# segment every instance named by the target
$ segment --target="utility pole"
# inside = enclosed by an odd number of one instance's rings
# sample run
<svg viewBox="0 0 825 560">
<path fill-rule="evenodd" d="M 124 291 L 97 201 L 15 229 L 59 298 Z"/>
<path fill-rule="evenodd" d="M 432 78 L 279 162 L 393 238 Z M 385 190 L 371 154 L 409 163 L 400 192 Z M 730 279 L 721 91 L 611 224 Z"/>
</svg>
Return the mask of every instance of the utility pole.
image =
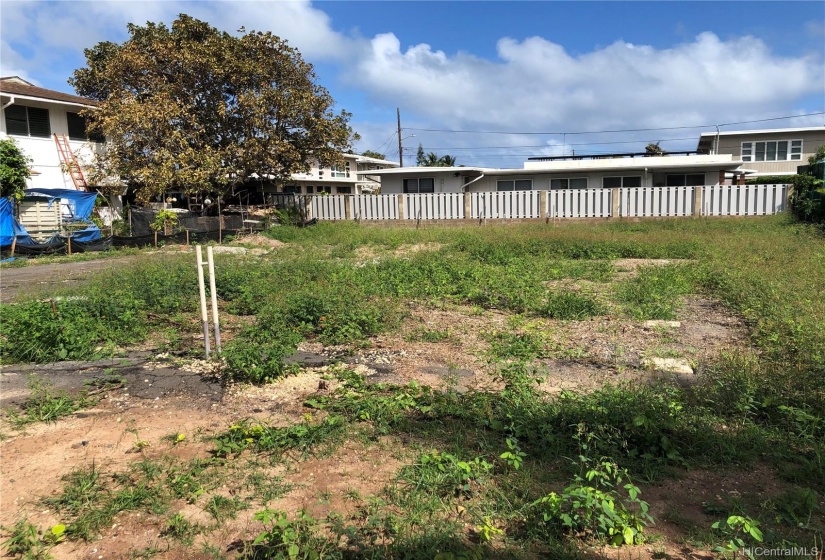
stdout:
<svg viewBox="0 0 825 560">
<path fill-rule="evenodd" d="M 399 161 L 400 167 L 403 167 L 403 157 L 402 138 L 402 134 L 400 114 L 400 108 L 397 108 L 397 127 L 398 141 Z"/>
</svg>

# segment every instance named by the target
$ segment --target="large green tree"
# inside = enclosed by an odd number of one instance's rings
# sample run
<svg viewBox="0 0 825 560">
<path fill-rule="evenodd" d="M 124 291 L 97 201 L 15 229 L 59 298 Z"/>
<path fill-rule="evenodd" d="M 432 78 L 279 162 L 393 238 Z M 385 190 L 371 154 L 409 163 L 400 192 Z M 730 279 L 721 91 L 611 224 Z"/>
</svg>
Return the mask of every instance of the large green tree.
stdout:
<svg viewBox="0 0 825 560">
<path fill-rule="evenodd" d="M 128 26 L 130 38 L 121 44 L 102 42 L 85 51 L 86 67 L 76 70 L 70 82 L 79 94 L 100 101 L 98 108 L 84 112 L 93 131 L 107 135 L 104 152 L 95 164 L 96 178 L 119 176 L 135 185 L 140 201 L 168 190 L 223 192 L 256 176 L 284 180 L 293 173 L 309 171 L 312 159 L 325 164 L 343 164 L 342 153 L 350 148 L 355 135 L 349 125 L 351 115 L 344 111 L 334 112 L 334 102 L 328 91 L 317 84 L 312 66 L 303 60 L 299 52 L 271 33 L 240 31 L 237 37 L 186 15 L 181 15 L 168 27 L 160 22 Z"/>
<path fill-rule="evenodd" d="M 0 196 L 12 198 L 18 200 L 22 198 L 27 185 L 27 180 L 31 175 L 30 167 L 31 159 L 25 155 L 16 143 L 10 138 L 0 140 Z"/>
</svg>

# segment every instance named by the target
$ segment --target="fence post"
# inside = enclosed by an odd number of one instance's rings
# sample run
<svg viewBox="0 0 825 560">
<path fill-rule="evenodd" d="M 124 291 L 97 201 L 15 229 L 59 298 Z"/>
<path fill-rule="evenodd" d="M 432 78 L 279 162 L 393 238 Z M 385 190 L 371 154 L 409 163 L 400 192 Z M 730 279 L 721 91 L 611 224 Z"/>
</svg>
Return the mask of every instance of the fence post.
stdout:
<svg viewBox="0 0 825 560">
<path fill-rule="evenodd" d="M 349 220 L 352 219 L 351 197 L 347 196 L 346 195 L 344 199 L 345 219 Z"/>
<path fill-rule="evenodd" d="M 404 202 L 403 194 L 399 193 L 398 195 L 397 193 L 398 211 L 398 219 L 401 220 L 405 219 L 405 215 Z"/>
<path fill-rule="evenodd" d="M 621 216 L 621 192 L 619 188 L 611 188 L 611 211 L 610 218 L 617 218 Z"/>
<path fill-rule="evenodd" d="M 702 209 L 703 187 L 699 186 L 695 186 L 693 192 L 693 204 L 692 215 L 697 217 L 702 215 Z"/>
<path fill-rule="evenodd" d="M 545 219 L 546 223 L 549 222 L 548 203 L 548 191 L 539 191 L 539 199 L 540 213 L 540 217 Z"/>
<path fill-rule="evenodd" d="M 467 220 L 471 219 L 472 210 L 471 209 L 471 193 L 466 190 L 463 194 L 464 219 Z"/>
<path fill-rule="evenodd" d="M 314 217 L 312 207 L 312 198 L 307 195 L 302 196 L 302 201 L 305 219 L 307 221 L 312 220 Z"/>
</svg>

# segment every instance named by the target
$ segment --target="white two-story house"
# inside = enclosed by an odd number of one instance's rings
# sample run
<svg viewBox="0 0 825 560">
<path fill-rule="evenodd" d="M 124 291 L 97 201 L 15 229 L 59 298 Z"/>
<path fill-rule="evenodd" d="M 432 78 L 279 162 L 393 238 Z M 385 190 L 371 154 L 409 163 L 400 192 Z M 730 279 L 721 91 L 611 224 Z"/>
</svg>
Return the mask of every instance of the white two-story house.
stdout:
<svg viewBox="0 0 825 560">
<path fill-rule="evenodd" d="M 38 87 L 18 77 L 2 77 L 0 81 L 0 138 L 12 138 L 25 155 L 31 158 L 32 176 L 29 181 L 29 188 L 42 189 L 68 189 L 85 190 L 88 185 L 85 181 L 88 176 L 88 167 L 92 162 L 95 154 L 101 149 L 103 138 L 88 134 L 85 119 L 80 115 L 80 111 L 96 106 L 95 101 L 74 95 Z M 72 172 L 67 162 L 73 157 L 78 162 L 80 173 Z"/>
<path fill-rule="evenodd" d="M 390 161 L 353 154 L 343 154 L 344 164 L 340 166 L 321 166 L 317 162 L 313 163 L 309 172 L 293 174 L 290 180 L 283 185 L 279 192 L 297 194 L 351 194 L 376 193 L 380 191 L 381 185 L 380 175 L 375 173 L 382 170 L 397 168 L 398 164 Z"/>
</svg>

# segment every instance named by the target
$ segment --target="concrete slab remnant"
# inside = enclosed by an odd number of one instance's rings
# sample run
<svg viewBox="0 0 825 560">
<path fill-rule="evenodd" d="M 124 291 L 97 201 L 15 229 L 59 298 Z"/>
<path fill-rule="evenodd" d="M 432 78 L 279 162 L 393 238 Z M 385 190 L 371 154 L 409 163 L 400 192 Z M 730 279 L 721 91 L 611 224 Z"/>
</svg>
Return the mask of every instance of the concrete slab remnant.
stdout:
<svg viewBox="0 0 825 560">
<path fill-rule="evenodd" d="M 661 358 L 653 357 L 646 360 L 646 365 L 656 370 L 681 374 L 693 374 L 694 372 L 692 367 L 687 359 L 681 358 Z"/>
<path fill-rule="evenodd" d="M 643 323 L 643 327 L 646 329 L 655 329 L 659 328 L 666 329 L 677 329 L 681 327 L 681 321 L 655 320 L 648 320 Z"/>
</svg>

